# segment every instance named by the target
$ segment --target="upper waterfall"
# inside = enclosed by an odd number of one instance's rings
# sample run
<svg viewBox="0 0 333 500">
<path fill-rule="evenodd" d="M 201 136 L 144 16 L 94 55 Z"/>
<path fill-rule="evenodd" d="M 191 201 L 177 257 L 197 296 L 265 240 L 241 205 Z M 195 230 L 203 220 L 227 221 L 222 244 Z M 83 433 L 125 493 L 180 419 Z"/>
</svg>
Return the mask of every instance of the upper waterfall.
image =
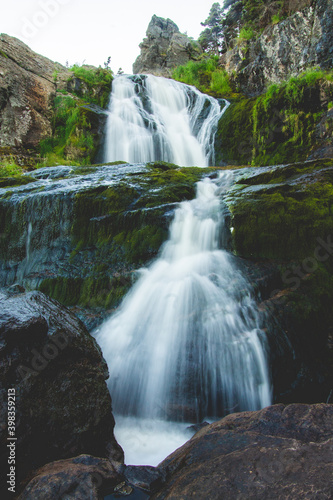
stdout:
<svg viewBox="0 0 333 500">
<path fill-rule="evenodd" d="M 156 161 L 163 161 L 170 162 L 183 166 L 206 166 L 214 164 L 214 140 L 218 121 L 228 104 L 226 100 L 222 110 L 217 100 L 200 92 L 195 88 L 169 79 L 147 75 L 137 75 L 135 76 L 118 76 L 113 82 L 106 131 L 106 137 L 104 161 L 108 162 L 121 160 L 133 163 Z"/>
</svg>

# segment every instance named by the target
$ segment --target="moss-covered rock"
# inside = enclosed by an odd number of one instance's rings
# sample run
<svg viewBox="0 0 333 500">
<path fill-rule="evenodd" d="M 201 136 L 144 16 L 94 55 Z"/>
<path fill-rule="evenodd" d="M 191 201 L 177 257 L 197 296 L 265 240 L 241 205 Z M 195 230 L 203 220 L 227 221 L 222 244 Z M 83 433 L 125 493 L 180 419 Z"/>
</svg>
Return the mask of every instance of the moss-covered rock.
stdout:
<svg viewBox="0 0 333 500">
<path fill-rule="evenodd" d="M 155 257 L 168 235 L 169 222 L 177 203 L 195 197 L 195 184 L 202 176 L 211 174 L 216 169 L 183 168 L 164 162 L 135 166 L 125 164 L 78 167 L 58 167 L 42 169 L 32 173 L 33 185 L 15 186 L 0 191 L 0 228 L 3 238 L 0 248 L 0 281 L 3 286 L 18 282 L 30 289 L 39 289 L 66 305 L 88 307 L 111 308 L 117 306 L 135 278 L 133 271 Z"/>
<path fill-rule="evenodd" d="M 271 168 L 255 169 L 248 178 L 240 179 L 230 195 L 230 206 L 233 216 L 233 239 L 236 252 L 244 257 L 253 258 L 295 259 L 311 256 L 318 245 L 318 237 L 326 241 L 333 231 L 333 160 L 320 160 L 301 164 L 275 167 Z"/>
<path fill-rule="evenodd" d="M 215 142 L 217 163 L 227 162 L 233 164 L 272 165 L 302 161 L 306 160 L 311 154 L 318 158 L 332 156 L 333 132 L 330 109 L 333 93 L 332 74 L 318 71 L 310 71 L 297 78 L 293 78 L 279 85 L 273 85 L 261 96 L 254 98 L 245 98 L 233 101 L 220 120 Z"/>
<path fill-rule="evenodd" d="M 235 185 L 228 194 L 227 202 L 232 213 L 233 239 L 234 248 L 237 254 L 250 260 L 257 272 L 253 278 L 256 288 L 261 292 L 262 302 L 261 308 L 268 313 L 266 321 L 271 348 L 270 356 L 275 402 L 320 402 L 328 399 L 331 388 L 331 376 L 333 364 L 333 353 L 331 336 L 333 289 L 333 211 L 333 160 L 320 160 L 281 166 L 249 168 L 241 171 Z M 265 269 L 261 277 L 257 270 L 261 268 Z"/>
</svg>

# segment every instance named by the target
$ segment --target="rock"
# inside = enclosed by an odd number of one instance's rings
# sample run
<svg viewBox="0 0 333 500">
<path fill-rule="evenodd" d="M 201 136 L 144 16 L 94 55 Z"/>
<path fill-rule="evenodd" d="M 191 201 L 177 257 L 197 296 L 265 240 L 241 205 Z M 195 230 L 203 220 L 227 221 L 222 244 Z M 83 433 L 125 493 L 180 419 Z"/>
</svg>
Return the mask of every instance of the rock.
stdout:
<svg viewBox="0 0 333 500">
<path fill-rule="evenodd" d="M 6 444 L 7 434 L 7 392 L 9 388 L 15 389 L 16 419 L 17 471 L 18 479 L 22 480 L 28 472 L 50 461 L 67 458 L 83 453 L 109 458 L 119 462 L 123 462 L 123 452 L 113 436 L 114 420 L 111 408 L 111 400 L 105 380 L 108 376 L 108 369 L 97 343 L 89 334 L 81 322 L 70 312 L 58 303 L 38 291 L 0 298 L 0 335 L 1 351 L 0 364 L 2 375 L 0 390 L 0 415 L 1 470 L 7 470 Z"/>
<path fill-rule="evenodd" d="M 28 179 L 33 182 L 13 186 L 10 179 L 4 179 L 9 184 L 0 186 L 0 237 L 5 244 L 0 245 L 0 288 L 17 284 L 30 290 L 38 289 L 67 306 L 99 307 L 102 314 L 117 306 L 133 282 L 134 276 L 133 271 L 149 261 L 156 256 L 161 245 L 168 236 L 168 228 L 176 203 L 195 197 L 195 182 L 213 169 L 202 169 L 180 168 L 167 163 L 149 165 L 102 165 L 91 167 L 48 167 L 36 170 L 28 176 L 22 176 L 18 182 Z M 93 327 L 97 326 L 95 321 L 89 322 L 89 311 L 86 319 Z"/>
<path fill-rule="evenodd" d="M 52 110 L 52 102 L 57 88 L 64 88 L 66 80 L 71 77 L 71 73 L 63 66 L 33 52 L 29 47 L 19 40 L 2 33 L 0 39 L 0 146 L 32 148 L 37 147 L 41 139 L 51 136 L 52 130 L 51 124 Z"/>
<path fill-rule="evenodd" d="M 331 213 L 331 197 L 333 173 L 333 160 L 318 160 L 287 165 L 251 168 L 238 171 L 240 176 L 228 194 L 228 205 L 232 215 L 231 225 L 235 228 L 232 233 L 234 249 L 238 255 L 250 261 L 253 269 L 247 264 L 242 267 L 261 298 L 260 309 L 269 316 L 264 317 L 270 349 L 269 358 L 275 402 L 292 403 L 317 403 L 326 401 L 332 388 L 333 351 L 331 341 L 332 310 L 330 306 L 333 296 L 332 279 L 333 265 L 330 246 L 333 223 Z"/>
<path fill-rule="evenodd" d="M 150 496 L 151 500 L 162 500 L 181 498 L 209 499 L 234 498 L 240 499 L 301 498 L 331 498 L 333 493 L 332 477 L 333 471 L 333 405 L 306 405 L 294 404 L 289 406 L 275 405 L 256 412 L 247 412 L 229 415 L 223 419 L 204 428 L 185 444 L 164 460 L 159 466 L 167 475 L 167 482 L 157 493 Z"/>
<path fill-rule="evenodd" d="M 125 466 L 123 473 L 126 479 L 130 485 L 146 492 L 151 493 L 159 489 L 165 481 L 165 475 L 163 471 L 156 467 L 148 466 Z"/>
<path fill-rule="evenodd" d="M 133 73 L 146 73 L 153 74 L 157 76 L 171 76 L 172 70 L 177 66 L 186 64 L 189 60 L 197 58 L 202 52 L 198 44 L 194 42 L 186 35 L 180 33 L 177 25 L 169 19 L 163 19 L 154 15 L 149 23 L 146 34 L 147 36 L 140 45 L 141 53 L 138 57 L 133 65 Z"/>
<path fill-rule="evenodd" d="M 270 83 L 279 83 L 291 76 L 296 76 L 307 68 L 318 65 L 325 70 L 331 68 L 333 63 L 333 19 L 332 14 L 333 0 L 318 0 L 313 7 L 308 7 L 294 14 L 278 24 L 267 27 L 258 39 L 241 42 L 222 56 L 222 62 L 230 75 L 236 72 L 235 83 L 241 91 L 249 95 L 255 95 L 263 92 Z"/>
<path fill-rule="evenodd" d="M 81 500 L 86 499 L 99 500 L 105 491 L 111 491 L 124 481 L 124 477 L 118 473 L 117 467 L 108 460 L 86 455 L 82 455 L 66 460 L 62 460 L 47 464 L 36 472 L 33 479 L 29 483 L 19 497 L 19 500 L 55 500 L 67 498 Z"/>
<path fill-rule="evenodd" d="M 75 127 L 71 139 L 67 137 L 67 144 L 62 143 L 64 157 L 70 161 L 89 162 L 99 160 L 98 155 L 104 140 L 106 113 L 103 108 L 107 106 L 111 86 L 112 74 L 108 70 L 85 65 L 80 68 L 77 74 L 61 65 L 35 53 L 26 44 L 3 33 L 0 37 L 0 161 L 10 161 L 30 169 L 42 161 L 39 149 L 40 142 L 51 137 L 55 140 L 53 147 L 59 143 L 58 131 L 63 125 L 63 115 L 59 116 L 59 108 L 71 99 L 77 110 Z M 88 146 L 83 140 L 88 133 L 91 141 Z M 93 85 L 89 78 L 95 80 Z"/>
</svg>

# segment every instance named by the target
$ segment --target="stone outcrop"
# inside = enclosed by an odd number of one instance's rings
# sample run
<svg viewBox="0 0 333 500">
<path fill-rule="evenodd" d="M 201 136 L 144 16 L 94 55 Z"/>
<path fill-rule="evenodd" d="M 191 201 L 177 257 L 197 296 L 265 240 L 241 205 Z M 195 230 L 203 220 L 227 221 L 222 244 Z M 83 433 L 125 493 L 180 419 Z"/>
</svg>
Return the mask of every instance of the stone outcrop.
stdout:
<svg viewBox="0 0 333 500">
<path fill-rule="evenodd" d="M 52 103 L 57 87 L 65 88 L 67 79 L 73 75 L 65 67 L 33 52 L 29 47 L 19 40 L 1 33 L 0 38 L 0 146 L 33 148 L 37 146 L 41 139 L 51 136 L 52 130 L 50 121 L 52 114 Z"/>
<path fill-rule="evenodd" d="M 266 28 L 260 37 L 254 41 L 245 41 L 237 43 L 234 48 L 223 55 L 221 61 L 230 75 L 237 73 L 234 78 L 236 86 L 243 92 L 249 95 L 259 94 L 271 83 L 279 83 L 291 76 L 295 76 L 309 67 L 319 66 L 324 69 L 332 68 L 333 64 L 333 0 L 317 0 L 313 5 L 295 13 L 291 16 L 277 24 Z"/>
<path fill-rule="evenodd" d="M 141 53 L 138 57 L 133 65 L 133 73 L 153 74 L 157 76 L 171 76 L 172 70 L 177 66 L 186 64 L 189 60 L 197 58 L 201 52 L 199 45 L 192 41 L 187 35 L 181 34 L 177 25 L 169 19 L 166 20 L 154 14 L 147 28 L 146 37 L 140 45 Z"/>
<path fill-rule="evenodd" d="M 7 470 L 7 450 L 6 446 L 7 434 L 7 392 L 9 388 L 15 389 L 16 419 L 16 445 L 18 450 L 16 466 L 17 476 L 17 484 L 31 471 L 50 461 L 72 457 L 82 453 L 86 453 L 123 462 L 123 453 L 113 435 L 114 420 L 111 409 L 111 399 L 105 380 L 108 376 L 108 369 L 97 344 L 74 314 L 40 292 L 32 292 L 10 296 L 2 296 L 0 306 L 0 333 L 1 351 L 0 364 L 2 376 L 0 390 L 0 417 L 1 471 Z"/>
<path fill-rule="evenodd" d="M 292 498 L 315 498 L 330 499 L 333 494 L 332 476 L 333 472 L 333 440 L 332 435 L 333 405 L 300 405 L 294 404 L 289 406 L 275 405 L 256 412 L 247 412 L 229 415 L 223 419 L 200 430 L 193 438 L 163 461 L 159 466 L 167 475 L 166 484 L 155 494 L 149 497 L 153 500 L 161 500 L 186 498 L 201 499 L 206 498 L 211 500 L 225 498 L 249 499 Z"/>
<path fill-rule="evenodd" d="M 110 84 L 102 79 L 93 86 L 82 78 L 76 77 L 73 71 L 34 52 L 20 40 L 2 33 L 0 39 L 0 161 L 14 161 L 18 164 L 27 167 L 32 167 L 41 160 L 39 156 L 39 146 L 41 141 L 57 134 L 57 127 L 61 127 L 63 123 L 56 120 L 55 98 L 61 96 L 64 100 L 72 98 L 74 105 L 79 106 L 79 120 L 76 127 L 77 140 L 65 147 L 64 154 L 69 161 L 81 161 L 89 153 L 91 161 L 95 159 L 99 148 L 102 144 L 106 118 L 105 111 L 94 103 L 98 103 L 102 106 L 106 106 L 110 89 Z M 80 134 L 84 136 L 88 133 L 93 139 L 94 145 L 89 152 L 84 148 L 78 146 Z M 96 74 L 107 70 L 83 65 L 82 69 Z M 65 95 L 61 94 L 56 91 L 64 91 Z"/>
</svg>

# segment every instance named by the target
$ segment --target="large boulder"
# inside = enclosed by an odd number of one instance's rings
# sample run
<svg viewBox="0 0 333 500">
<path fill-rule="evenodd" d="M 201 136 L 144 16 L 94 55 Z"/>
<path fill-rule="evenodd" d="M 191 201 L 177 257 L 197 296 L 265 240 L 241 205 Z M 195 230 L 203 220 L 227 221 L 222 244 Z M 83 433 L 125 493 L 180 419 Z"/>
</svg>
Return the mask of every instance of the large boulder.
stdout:
<svg viewBox="0 0 333 500">
<path fill-rule="evenodd" d="M 178 26 L 173 21 L 159 17 L 154 14 L 147 28 L 146 37 L 140 45 L 141 53 L 138 57 L 133 65 L 133 73 L 153 74 L 159 76 L 171 76 L 172 69 L 180 65 L 184 65 L 191 59 L 196 59 L 202 51 L 197 43 L 190 39 L 187 35 L 180 33 Z"/>
<path fill-rule="evenodd" d="M 113 436 L 114 420 L 111 408 L 111 399 L 105 380 L 108 376 L 108 369 L 97 344 L 74 314 L 40 292 L 32 292 L 7 297 L 3 295 L 0 300 L 0 334 L 1 350 L 0 365 L 2 375 L 0 389 L 0 416 L 1 470 L 7 470 L 9 466 L 7 462 L 7 392 L 14 396 L 16 417 L 15 442 L 17 452 L 15 468 L 18 480 L 23 479 L 29 471 L 51 461 L 68 458 L 83 453 L 108 458 L 119 462 L 123 462 L 123 452 Z"/>
<path fill-rule="evenodd" d="M 232 414 L 217 422 L 203 428 L 193 438 L 162 462 L 159 466 L 168 476 L 166 483 L 157 493 L 150 497 L 152 500 L 183 499 L 187 498 L 200 499 L 207 498 L 211 500 L 225 498 L 250 499 L 320 498 L 325 499 L 332 498 L 333 492 L 332 478 L 333 472 L 333 405 L 300 405 L 294 404 L 289 406 L 279 405 L 268 407 L 260 411 Z"/>
</svg>

